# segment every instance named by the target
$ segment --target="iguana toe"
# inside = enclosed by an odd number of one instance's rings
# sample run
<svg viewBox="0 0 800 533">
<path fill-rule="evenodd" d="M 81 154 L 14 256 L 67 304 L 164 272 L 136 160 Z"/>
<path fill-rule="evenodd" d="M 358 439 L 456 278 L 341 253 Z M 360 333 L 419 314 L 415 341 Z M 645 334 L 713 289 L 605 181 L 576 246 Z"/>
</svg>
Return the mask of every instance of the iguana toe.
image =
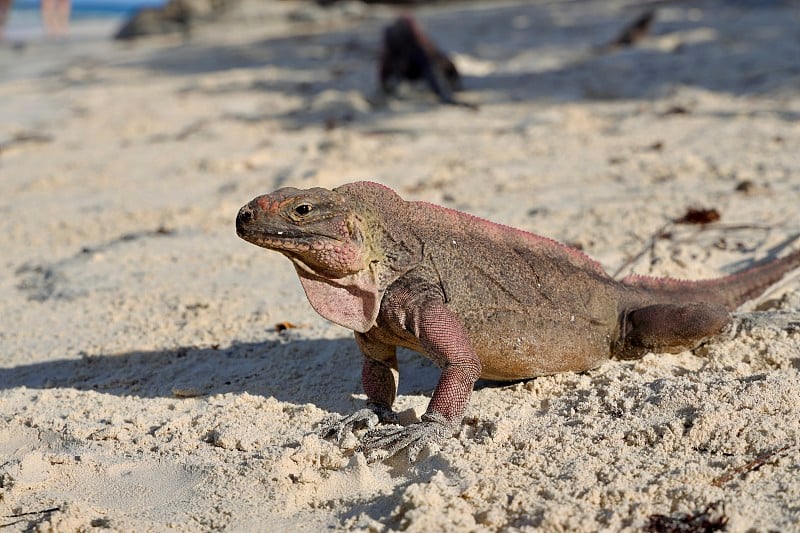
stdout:
<svg viewBox="0 0 800 533">
<path fill-rule="evenodd" d="M 355 429 L 375 427 L 379 421 L 378 417 L 371 409 L 365 408 L 357 411 L 345 417 L 341 418 L 333 416 L 323 420 L 318 429 L 318 435 L 323 438 L 328 439 L 333 438 L 337 443 L 341 443 L 344 439 L 347 433 L 352 433 Z"/>
<path fill-rule="evenodd" d="M 398 415 L 389 409 L 379 405 L 371 405 L 367 408 L 361 409 L 347 416 L 340 418 L 334 415 L 322 421 L 318 429 L 317 434 L 322 438 L 329 439 L 333 438 L 338 443 L 342 443 L 346 435 L 358 429 L 369 429 L 374 428 L 380 423 L 396 423 Z"/>
<path fill-rule="evenodd" d="M 368 462 L 392 457 L 404 449 L 407 451 L 409 462 L 415 462 L 420 451 L 429 444 L 440 444 L 452 435 L 453 431 L 452 426 L 435 416 L 423 415 L 422 421 L 405 427 L 393 426 L 382 427 L 369 430 L 363 437 L 357 450 L 363 452 L 367 457 Z"/>
</svg>

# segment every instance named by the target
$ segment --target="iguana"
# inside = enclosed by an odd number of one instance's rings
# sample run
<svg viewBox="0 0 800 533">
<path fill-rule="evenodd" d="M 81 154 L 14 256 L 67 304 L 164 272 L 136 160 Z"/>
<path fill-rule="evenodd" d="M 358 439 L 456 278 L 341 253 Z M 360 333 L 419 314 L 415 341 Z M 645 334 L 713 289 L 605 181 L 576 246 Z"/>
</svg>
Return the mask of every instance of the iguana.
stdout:
<svg viewBox="0 0 800 533">
<path fill-rule="evenodd" d="M 340 438 L 357 427 L 371 428 L 362 436 L 359 447 L 372 460 L 406 450 L 412 463 L 425 444 L 444 441 L 459 428 L 476 379 L 513 380 L 561 372 L 589 370 L 611 358 L 636 359 L 648 352 L 677 352 L 692 348 L 720 333 L 730 321 L 729 312 L 756 296 L 800 263 L 800 250 L 747 270 L 714 280 L 690 281 L 631 276 L 617 282 L 584 253 L 546 238 L 429 203 L 405 201 L 389 188 L 372 182 L 356 182 L 330 190 L 285 188 L 257 197 L 240 209 L 236 219 L 237 234 L 250 243 L 282 253 L 293 263 L 310 304 L 322 316 L 355 332 L 355 339 L 363 355 L 362 380 L 368 406 L 332 424 L 324 433 Z M 422 420 L 404 427 L 393 424 L 376 427 L 378 422 L 397 423 L 397 416 L 392 410 L 399 378 L 396 352 L 398 346 L 418 351 L 433 360 L 443 371 Z"/>
<path fill-rule="evenodd" d="M 380 60 L 379 77 L 382 90 L 386 93 L 393 93 L 400 81 L 424 79 L 443 103 L 452 104 L 459 104 L 452 93 L 461 89 L 461 77 L 455 65 L 425 34 L 412 16 L 406 15 L 400 17 L 384 30 L 383 47 Z"/>
</svg>

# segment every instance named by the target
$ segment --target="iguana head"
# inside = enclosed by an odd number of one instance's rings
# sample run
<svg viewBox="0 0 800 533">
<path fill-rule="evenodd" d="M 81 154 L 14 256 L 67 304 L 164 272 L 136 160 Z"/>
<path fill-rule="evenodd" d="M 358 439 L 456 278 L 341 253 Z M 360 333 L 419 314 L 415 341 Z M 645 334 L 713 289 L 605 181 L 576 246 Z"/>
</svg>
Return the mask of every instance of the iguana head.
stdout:
<svg viewBox="0 0 800 533">
<path fill-rule="evenodd" d="M 236 219 L 237 234 L 250 243 L 282 253 L 292 261 L 312 307 L 325 318 L 356 331 L 365 332 L 374 325 L 380 306 L 380 302 L 387 285 L 398 276 L 383 251 L 381 239 L 384 230 L 374 205 L 384 203 L 385 199 L 375 201 L 376 195 L 391 193 L 398 201 L 403 202 L 391 190 L 376 184 L 352 184 L 333 190 L 318 188 L 305 190 L 282 188 L 270 194 L 259 196 L 241 208 Z"/>
<path fill-rule="evenodd" d="M 367 253 L 358 217 L 338 193 L 322 188 L 303 190 L 292 188 L 282 188 L 270 194 L 259 196 L 241 208 L 236 219 L 236 228 L 238 236 L 251 243 L 266 248 L 279 251 L 297 263 L 301 263 L 317 275 L 333 279 L 341 278 L 364 269 L 368 266 L 365 261 Z"/>
</svg>

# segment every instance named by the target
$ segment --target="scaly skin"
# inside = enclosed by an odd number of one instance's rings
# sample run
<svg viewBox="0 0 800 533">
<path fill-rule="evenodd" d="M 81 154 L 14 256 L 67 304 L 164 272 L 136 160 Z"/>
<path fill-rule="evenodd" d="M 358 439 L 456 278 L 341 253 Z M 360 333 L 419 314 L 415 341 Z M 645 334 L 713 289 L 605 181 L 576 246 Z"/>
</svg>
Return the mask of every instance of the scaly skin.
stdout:
<svg viewBox="0 0 800 533">
<path fill-rule="evenodd" d="M 408 347 L 431 358 L 443 371 L 422 421 L 403 428 L 391 425 L 370 429 L 362 439 L 360 448 L 372 459 L 407 449 L 411 461 L 428 442 L 440 442 L 458 430 L 476 379 L 513 380 L 560 372 L 589 370 L 611 358 L 638 358 L 648 352 L 675 352 L 690 349 L 720 333 L 730 320 L 729 312 L 767 288 L 800 263 L 800 251 L 743 272 L 714 280 L 691 282 L 631 276 L 619 283 L 607 275 L 600 265 L 578 251 L 548 239 L 428 203 L 403 201 L 393 190 L 375 183 L 357 182 L 331 190 L 286 188 L 256 198 L 240 209 L 236 222 L 237 234 L 253 244 L 278 251 L 292 261 L 311 305 L 324 317 L 353 331 L 364 357 L 362 377 L 368 407 L 331 425 L 324 434 L 340 438 L 356 427 L 396 421 L 392 408 L 397 389 L 396 346 Z"/>
</svg>

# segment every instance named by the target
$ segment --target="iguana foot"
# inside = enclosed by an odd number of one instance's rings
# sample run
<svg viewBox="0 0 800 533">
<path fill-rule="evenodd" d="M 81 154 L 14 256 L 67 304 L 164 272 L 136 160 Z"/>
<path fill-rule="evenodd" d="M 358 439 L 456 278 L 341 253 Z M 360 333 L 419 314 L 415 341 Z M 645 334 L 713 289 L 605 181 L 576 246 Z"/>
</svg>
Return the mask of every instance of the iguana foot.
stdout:
<svg viewBox="0 0 800 533">
<path fill-rule="evenodd" d="M 449 438 L 454 432 L 452 425 L 442 415 L 426 414 L 421 417 L 421 421 L 404 427 L 392 426 L 371 429 L 363 436 L 357 450 L 365 453 L 368 462 L 373 462 L 377 460 L 391 457 L 406 448 L 409 462 L 414 463 L 420 451 L 428 444 L 438 444 Z"/>
<path fill-rule="evenodd" d="M 334 416 L 323 420 L 318 429 L 318 435 L 324 439 L 334 438 L 337 443 L 341 443 L 347 434 L 352 432 L 357 429 L 367 428 L 368 429 L 374 428 L 379 423 L 385 423 L 396 424 L 398 421 L 398 415 L 390 409 L 378 404 L 372 404 L 365 408 L 361 409 L 345 417 L 338 419 Z"/>
</svg>

